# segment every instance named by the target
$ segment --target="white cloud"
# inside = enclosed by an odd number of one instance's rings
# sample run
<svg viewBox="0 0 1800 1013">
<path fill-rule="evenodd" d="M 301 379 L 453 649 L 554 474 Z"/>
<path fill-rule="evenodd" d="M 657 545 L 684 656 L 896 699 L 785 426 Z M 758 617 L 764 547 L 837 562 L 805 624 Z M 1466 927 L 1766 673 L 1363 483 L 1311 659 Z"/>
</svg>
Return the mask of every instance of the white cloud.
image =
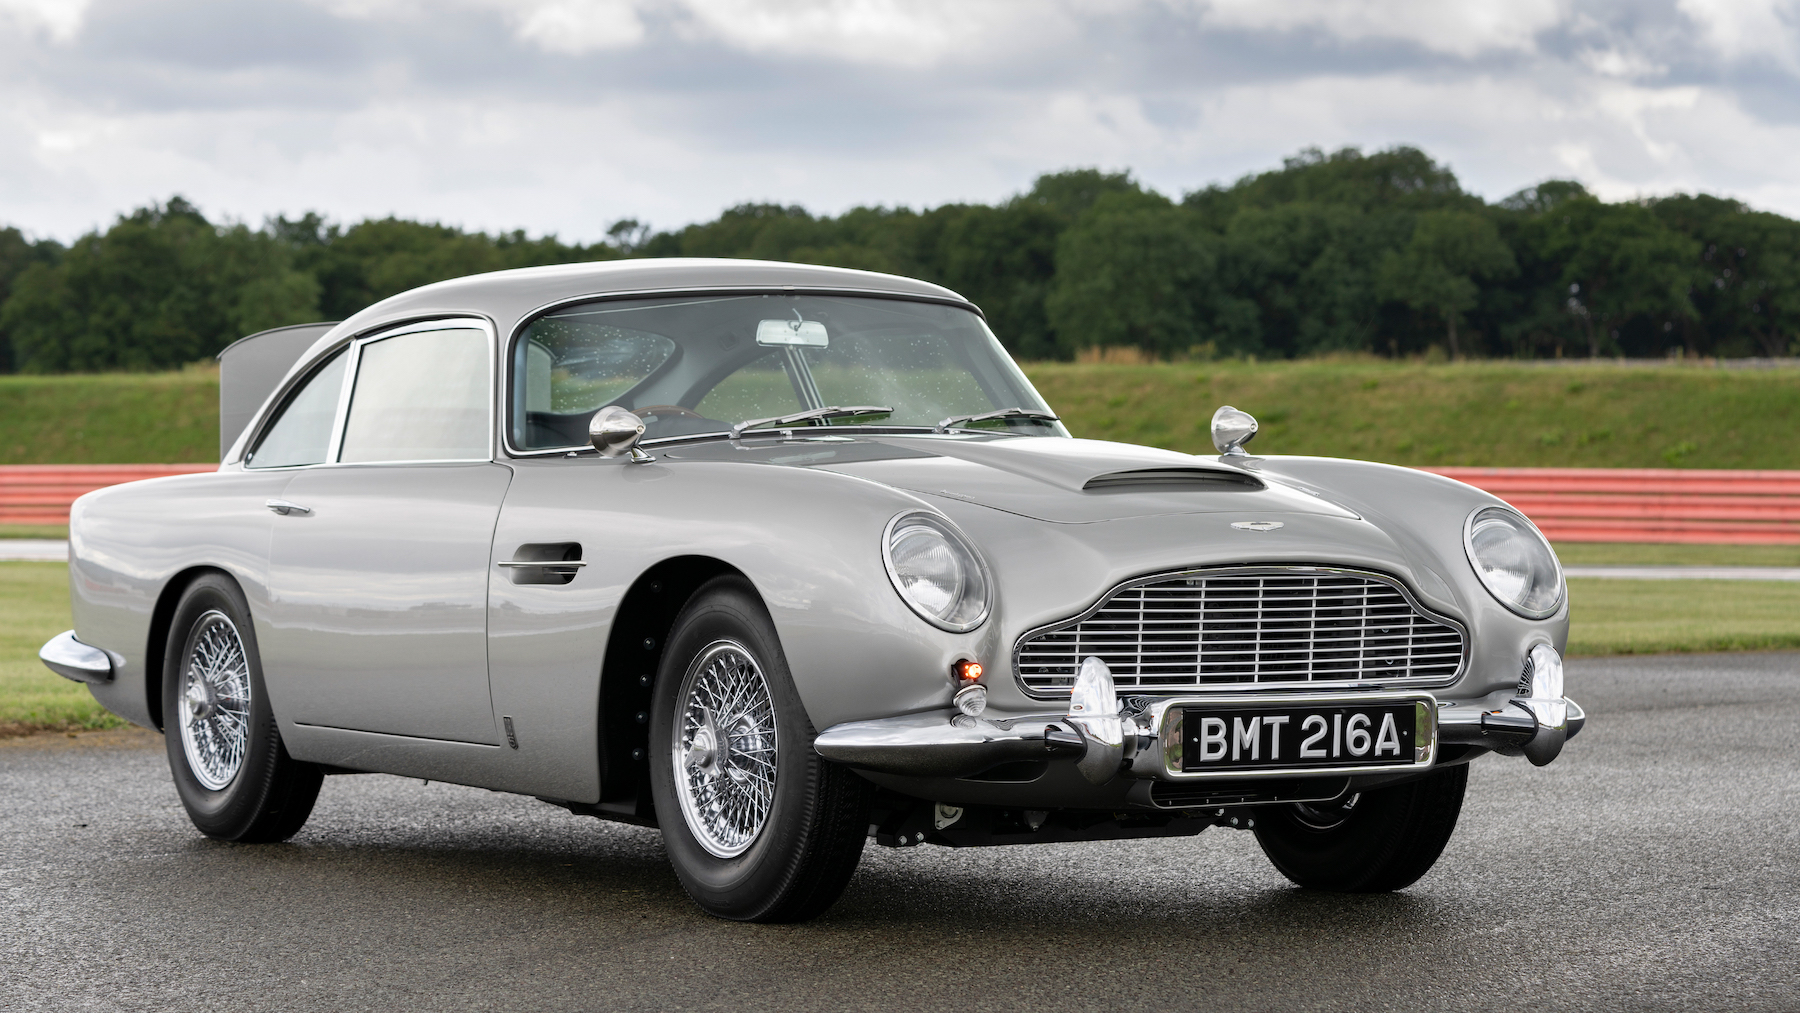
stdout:
<svg viewBox="0 0 1800 1013">
<path fill-rule="evenodd" d="M 1780 87 L 1800 95 L 1800 70 L 1768 72 L 1792 7 L 1699 5 L 1628 17 L 1537 0 L 1250 5 L 1246 0 L 600 0 L 311 0 L 314 40 L 353 20 L 348 43 L 268 45 L 267 56 L 215 65 L 205 59 L 233 36 L 203 37 L 245 0 L 181 0 L 189 57 L 158 41 L 121 54 L 116 6 L 98 5 L 60 30 L 34 13 L 26 31 L 0 35 L 0 222 L 67 239 L 132 207 L 180 192 L 209 211 L 256 221 L 267 213 L 319 210 L 341 221 L 391 213 L 490 229 L 523 228 L 591 241 L 622 216 L 673 228 L 746 200 L 796 203 L 831 214 L 856 204 L 921 205 L 1005 198 L 1041 172 L 1086 165 L 1128 170 L 1169 195 L 1273 167 L 1302 147 L 1416 145 L 1452 167 L 1468 188 L 1493 200 L 1550 176 L 1574 176 L 1609 198 L 1701 188 L 1800 215 L 1800 129 Z M 1758 92 L 1739 91 L 1730 71 L 1742 60 L 1759 62 Z M 558 56 L 520 60 L 503 49 L 520 43 Z M 0 22 L 23 19 L 21 0 L 0 0 Z"/>
<path fill-rule="evenodd" d="M 1345 40 L 1390 39 L 1412 42 L 1433 51 L 1467 57 L 1494 50 L 1532 50 L 1537 34 L 1559 23 L 1569 5 L 1561 0 L 1387 0 L 1383 2 L 1354 2 L 1350 0 L 1200 0 L 1206 23 L 1222 27 L 1259 30 L 1316 29 Z"/>
<path fill-rule="evenodd" d="M 865 62 L 908 67 L 928 66 L 952 54 L 969 52 L 996 43 L 1015 45 L 1061 22 L 1061 5 L 1050 0 L 935 0 L 682 0 L 670 6 L 679 9 L 696 31 L 750 52 L 774 53 L 833 62 Z"/>
<path fill-rule="evenodd" d="M 514 15 L 517 36 L 550 52 L 576 54 L 634 46 L 644 40 L 645 27 L 634 5 L 628 0 L 549 0 L 513 5 L 519 8 Z"/>
<path fill-rule="evenodd" d="M 1713 50 L 1730 60 L 1752 57 L 1768 57 L 1791 69 L 1800 66 L 1800 4 L 1792 0 L 1677 0 L 1677 7 L 1701 29 L 1702 37 Z"/>
<path fill-rule="evenodd" d="M 30 30 L 43 30 L 58 42 L 67 42 L 78 33 L 90 0 L 0 0 L 0 20 L 9 20 Z"/>
</svg>

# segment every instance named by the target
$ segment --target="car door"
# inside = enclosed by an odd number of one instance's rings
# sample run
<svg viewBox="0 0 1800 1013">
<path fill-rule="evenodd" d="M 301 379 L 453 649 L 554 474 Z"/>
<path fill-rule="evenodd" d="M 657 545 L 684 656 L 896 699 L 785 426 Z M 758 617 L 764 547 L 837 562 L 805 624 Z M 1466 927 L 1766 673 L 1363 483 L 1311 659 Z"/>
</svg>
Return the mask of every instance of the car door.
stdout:
<svg viewBox="0 0 1800 1013">
<path fill-rule="evenodd" d="M 492 462 L 493 335 L 485 320 L 445 320 L 403 327 L 353 342 L 348 351 L 346 374 L 328 461 L 297 472 L 284 491 L 270 544 L 267 620 L 258 628 L 265 670 L 279 685 L 282 716 L 304 725 L 488 745 L 499 743 L 489 694 L 486 643 L 487 574 L 494 524 L 512 472 Z"/>
</svg>

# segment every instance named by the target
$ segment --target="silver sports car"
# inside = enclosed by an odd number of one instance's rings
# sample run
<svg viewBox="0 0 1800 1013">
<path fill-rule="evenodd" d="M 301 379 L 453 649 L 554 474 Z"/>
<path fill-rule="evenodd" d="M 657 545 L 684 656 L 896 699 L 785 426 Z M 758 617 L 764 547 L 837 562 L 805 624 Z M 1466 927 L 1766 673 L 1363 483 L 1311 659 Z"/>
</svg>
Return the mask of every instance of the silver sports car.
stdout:
<svg viewBox="0 0 1800 1013">
<path fill-rule="evenodd" d="M 968 301 L 941 287 L 882 274 L 749 261 L 655 260 L 508 271 L 431 285 L 380 302 L 347 321 L 252 335 L 223 353 L 219 471 L 133 483 L 84 495 L 70 514 L 73 629 L 44 645 L 42 659 L 125 719 L 164 732 L 175 785 L 196 827 L 222 841 L 281 841 L 305 823 L 326 774 L 379 771 L 528 794 L 580 814 L 659 827 L 678 877 L 703 909 L 729 919 L 790 922 L 819 914 L 841 894 L 866 844 L 972 846 L 1192 835 L 1214 826 L 1252 830 L 1276 868 L 1301 886 L 1337 891 L 1392 891 L 1417 881 L 1439 857 L 1456 824 L 1471 760 L 1489 751 L 1548 764 L 1585 720 L 1561 686 L 1568 608 L 1559 560 L 1530 521 L 1486 492 L 1420 471 L 1347 460 L 1249 455 L 1256 420 L 1228 406 L 1210 418 L 1217 457 L 1071 438 Z"/>
</svg>

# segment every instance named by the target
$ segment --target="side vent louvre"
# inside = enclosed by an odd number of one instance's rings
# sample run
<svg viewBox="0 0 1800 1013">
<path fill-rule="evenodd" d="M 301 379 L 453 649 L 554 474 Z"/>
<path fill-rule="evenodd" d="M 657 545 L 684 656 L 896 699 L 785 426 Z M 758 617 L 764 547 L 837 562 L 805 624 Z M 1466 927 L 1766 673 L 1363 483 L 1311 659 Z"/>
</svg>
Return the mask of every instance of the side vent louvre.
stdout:
<svg viewBox="0 0 1800 1013">
<path fill-rule="evenodd" d="M 1217 470 L 1193 468 L 1155 468 L 1115 472 L 1094 477 L 1084 484 L 1084 491 L 1147 490 L 1160 490 L 1227 491 L 1237 489 L 1263 489 L 1265 484 L 1251 475 Z"/>
</svg>

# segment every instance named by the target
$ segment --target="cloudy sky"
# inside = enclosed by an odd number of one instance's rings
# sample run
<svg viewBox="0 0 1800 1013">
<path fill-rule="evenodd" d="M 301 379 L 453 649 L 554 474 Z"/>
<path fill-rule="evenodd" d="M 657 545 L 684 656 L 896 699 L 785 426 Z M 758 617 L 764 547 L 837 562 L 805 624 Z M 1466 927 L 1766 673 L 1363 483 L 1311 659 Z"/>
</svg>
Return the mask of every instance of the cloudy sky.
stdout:
<svg viewBox="0 0 1800 1013">
<path fill-rule="evenodd" d="M 1075 165 L 1127 169 L 1169 195 L 1269 168 L 1303 147 L 1418 145 L 1450 165 L 1469 189 L 1493 200 L 1547 177 L 1575 177 L 1609 198 L 1704 189 L 1800 217 L 1800 0 L 394 0 L 0 0 L 0 222 L 66 240 L 128 208 L 181 192 L 211 214 L 248 220 L 314 209 L 341 220 L 388 214 L 594 240 L 615 220 L 632 215 L 664 228 L 710 218 L 734 202 L 771 200 L 833 213 L 854 205 L 994 201 L 1026 187 L 1037 173 Z"/>
</svg>

